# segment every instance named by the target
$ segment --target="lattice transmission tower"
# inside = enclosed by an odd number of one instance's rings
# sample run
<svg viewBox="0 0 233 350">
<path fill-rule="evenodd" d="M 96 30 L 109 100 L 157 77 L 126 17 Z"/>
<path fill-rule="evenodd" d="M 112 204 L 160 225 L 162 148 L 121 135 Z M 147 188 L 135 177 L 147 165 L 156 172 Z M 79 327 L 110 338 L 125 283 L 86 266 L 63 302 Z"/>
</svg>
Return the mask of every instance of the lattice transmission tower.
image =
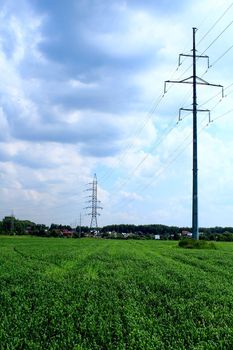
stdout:
<svg viewBox="0 0 233 350">
<path fill-rule="evenodd" d="M 98 186 L 97 178 L 96 174 L 94 174 L 94 178 L 92 182 L 87 185 L 90 185 L 90 188 L 87 189 L 87 191 L 91 191 L 91 195 L 87 196 L 91 199 L 87 202 L 91 204 L 87 207 L 84 209 L 89 209 L 90 211 L 87 215 L 91 216 L 90 226 L 90 230 L 96 229 L 94 230 L 98 231 L 98 226 L 97 217 L 101 215 L 100 214 L 98 211 L 100 209 L 104 209 L 100 206 L 99 205 L 100 201 L 97 198 L 97 184 Z"/>
</svg>

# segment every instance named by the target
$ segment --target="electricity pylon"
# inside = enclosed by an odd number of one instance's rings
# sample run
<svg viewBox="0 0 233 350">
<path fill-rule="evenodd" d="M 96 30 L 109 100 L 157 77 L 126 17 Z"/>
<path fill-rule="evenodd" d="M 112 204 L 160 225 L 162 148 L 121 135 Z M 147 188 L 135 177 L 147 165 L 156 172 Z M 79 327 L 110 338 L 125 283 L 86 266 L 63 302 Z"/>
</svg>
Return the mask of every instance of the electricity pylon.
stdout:
<svg viewBox="0 0 233 350">
<path fill-rule="evenodd" d="M 92 211 L 86 215 L 91 215 L 90 227 L 90 230 L 96 229 L 97 232 L 98 230 L 97 216 L 101 216 L 100 215 L 98 211 L 100 209 L 104 209 L 97 204 L 101 202 L 97 199 L 97 177 L 95 173 L 93 181 L 88 184 L 92 186 L 86 190 L 89 191 L 91 191 L 91 195 L 89 197 L 92 199 L 88 200 L 88 203 L 90 203 L 90 206 L 89 206 L 84 209 L 89 209 Z"/>
<path fill-rule="evenodd" d="M 179 83 L 192 84 L 193 88 L 193 105 L 192 109 L 181 108 L 179 114 L 184 110 L 187 111 L 192 111 L 193 115 L 193 182 L 192 205 L 192 237 L 197 240 L 199 239 L 198 216 L 198 162 L 197 139 L 197 112 L 208 112 L 210 117 L 210 111 L 208 110 L 198 109 L 197 98 L 197 84 L 202 85 L 213 86 L 222 88 L 222 95 L 224 98 L 223 86 L 216 84 L 211 84 L 196 75 L 196 58 L 204 58 L 208 59 L 208 69 L 209 67 L 209 56 L 196 55 L 196 50 L 195 37 L 197 29 L 193 27 L 193 44 L 192 55 L 188 54 L 179 54 L 179 65 L 180 63 L 180 57 L 183 56 L 188 57 L 192 57 L 193 61 L 193 75 L 185 79 L 178 81 L 169 80 L 165 81 L 164 92 L 166 92 L 166 83 Z"/>
</svg>

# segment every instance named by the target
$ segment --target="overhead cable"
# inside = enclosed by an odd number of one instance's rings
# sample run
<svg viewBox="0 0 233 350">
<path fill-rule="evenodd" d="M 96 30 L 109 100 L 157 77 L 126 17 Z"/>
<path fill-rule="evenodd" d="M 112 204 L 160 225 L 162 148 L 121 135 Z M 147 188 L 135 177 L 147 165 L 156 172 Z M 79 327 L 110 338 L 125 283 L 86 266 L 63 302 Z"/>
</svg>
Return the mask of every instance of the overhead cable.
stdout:
<svg viewBox="0 0 233 350">
<path fill-rule="evenodd" d="M 232 2 L 223 13 L 216 21 L 211 27 L 202 37 L 197 44 L 198 46 L 206 37 L 214 28 L 221 20 L 231 8 L 233 6 L 233 2 Z"/>
</svg>

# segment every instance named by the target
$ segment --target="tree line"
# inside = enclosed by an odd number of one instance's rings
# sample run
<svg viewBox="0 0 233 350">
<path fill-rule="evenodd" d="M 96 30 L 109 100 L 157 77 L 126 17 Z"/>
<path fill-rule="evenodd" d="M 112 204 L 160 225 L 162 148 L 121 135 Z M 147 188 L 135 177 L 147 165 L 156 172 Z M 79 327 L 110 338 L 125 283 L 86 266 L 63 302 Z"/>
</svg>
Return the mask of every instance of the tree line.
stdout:
<svg viewBox="0 0 233 350">
<path fill-rule="evenodd" d="M 160 239 L 167 240 L 171 239 L 178 240 L 191 232 L 191 227 L 185 227 L 169 226 L 160 224 L 138 225 L 129 224 L 109 225 L 103 227 L 96 231 L 90 231 L 89 227 L 85 226 L 73 228 L 68 225 L 55 224 L 53 223 L 49 226 L 42 224 L 37 224 L 28 220 L 19 220 L 12 216 L 6 216 L 0 223 L 0 235 L 31 235 L 45 237 L 67 237 L 80 238 L 86 236 L 96 236 L 108 239 L 154 239 L 156 237 Z M 233 241 L 233 227 L 223 227 L 215 226 L 217 227 L 204 228 L 200 227 L 200 239 L 219 241 Z"/>
</svg>

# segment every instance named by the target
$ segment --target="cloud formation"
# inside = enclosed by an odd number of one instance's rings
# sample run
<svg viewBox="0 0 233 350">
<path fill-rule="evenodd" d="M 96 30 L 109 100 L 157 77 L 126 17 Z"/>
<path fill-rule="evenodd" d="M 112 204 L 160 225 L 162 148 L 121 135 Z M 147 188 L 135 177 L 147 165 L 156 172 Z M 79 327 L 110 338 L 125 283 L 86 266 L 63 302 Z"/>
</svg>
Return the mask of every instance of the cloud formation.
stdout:
<svg viewBox="0 0 233 350">
<path fill-rule="evenodd" d="M 191 119 L 187 117 L 176 127 L 177 114 L 180 107 L 191 107 L 191 89 L 186 86 L 170 86 L 168 93 L 163 96 L 163 81 L 169 79 L 181 79 L 192 74 L 188 58 L 177 70 L 177 55 L 182 52 L 191 53 L 192 43 L 192 26 L 201 25 L 197 34 L 198 54 L 207 51 L 214 65 L 206 72 L 205 62 L 198 62 L 198 74 L 204 76 L 208 81 L 230 86 L 233 78 L 230 73 L 231 51 L 222 57 L 222 65 L 218 66 L 218 59 L 231 45 L 232 27 L 225 29 L 231 19 L 230 1 L 173 1 L 103 0 L 71 0 L 67 5 L 62 1 L 32 0 L 20 0 L 20 4 L 11 0 L 0 7 L 0 63 L 1 69 L 0 92 L 0 170 L 2 203 L 0 213 L 6 216 L 13 208 L 17 216 L 48 223 L 52 221 L 74 222 L 84 206 L 83 190 L 96 171 L 99 181 L 99 192 L 105 208 L 101 224 L 116 222 L 155 223 L 190 225 L 191 168 Z M 201 209 L 214 198 L 221 211 L 227 208 L 224 215 L 216 220 L 211 213 L 217 212 L 215 208 L 201 216 L 203 225 L 231 224 L 230 203 L 232 163 L 231 124 L 227 115 L 223 122 L 205 129 L 200 140 L 200 205 Z M 198 92 L 199 105 L 213 110 L 213 119 L 231 109 L 232 100 L 230 87 L 227 92 L 228 97 L 219 101 L 219 96 L 210 100 L 217 92 L 201 88 Z M 213 27 L 221 12 L 230 7 L 220 21 Z M 205 123 L 206 116 L 200 116 L 200 129 Z M 225 30 L 219 40 L 213 41 Z M 222 174 L 220 164 L 226 169 Z"/>
</svg>

